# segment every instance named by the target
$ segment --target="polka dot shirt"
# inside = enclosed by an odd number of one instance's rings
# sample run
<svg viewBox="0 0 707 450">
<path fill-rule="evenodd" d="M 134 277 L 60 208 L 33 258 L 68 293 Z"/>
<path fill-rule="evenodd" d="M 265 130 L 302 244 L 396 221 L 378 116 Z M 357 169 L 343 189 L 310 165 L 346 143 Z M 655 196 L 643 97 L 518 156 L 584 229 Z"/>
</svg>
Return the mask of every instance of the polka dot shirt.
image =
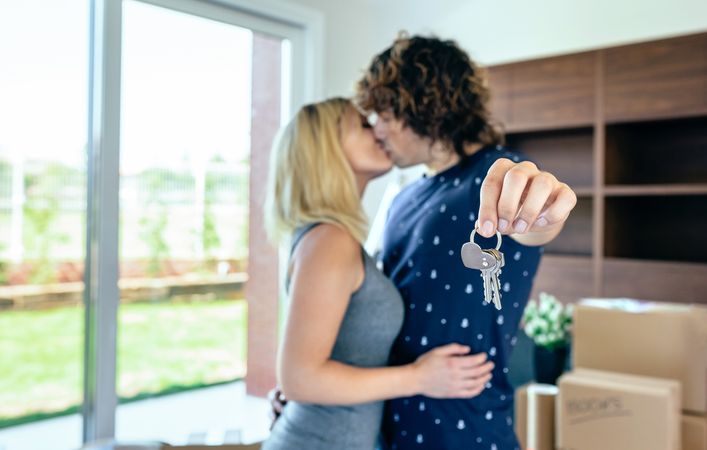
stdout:
<svg viewBox="0 0 707 450">
<path fill-rule="evenodd" d="M 495 365 L 492 378 L 480 395 L 472 399 L 434 399 L 421 396 L 396 399 L 387 402 L 382 431 L 383 438 L 388 449 L 469 449 L 514 450 L 519 446 L 513 431 L 512 410 L 513 390 L 507 379 L 509 354 L 515 344 L 518 327 L 542 253 L 542 247 L 527 247 L 505 236 L 501 248 L 506 262 L 501 274 L 502 310 L 498 311 L 493 305 L 484 303 L 482 280 L 478 271 L 464 267 L 459 253 L 462 244 L 468 241 L 478 213 L 481 183 L 489 168 L 496 159 L 503 157 L 518 161 L 527 159 L 521 154 L 502 147 L 486 147 L 459 164 L 434 176 L 423 178 L 405 188 L 395 199 L 389 212 L 381 256 L 382 268 L 400 290 L 406 307 L 404 323 L 391 351 L 391 365 L 400 365 L 412 362 L 419 356 L 435 347 L 455 342 L 470 346 L 473 353 L 486 352 Z M 484 248 L 495 247 L 496 238 L 486 239 L 477 234 L 476 241 Z"/>
</svg>

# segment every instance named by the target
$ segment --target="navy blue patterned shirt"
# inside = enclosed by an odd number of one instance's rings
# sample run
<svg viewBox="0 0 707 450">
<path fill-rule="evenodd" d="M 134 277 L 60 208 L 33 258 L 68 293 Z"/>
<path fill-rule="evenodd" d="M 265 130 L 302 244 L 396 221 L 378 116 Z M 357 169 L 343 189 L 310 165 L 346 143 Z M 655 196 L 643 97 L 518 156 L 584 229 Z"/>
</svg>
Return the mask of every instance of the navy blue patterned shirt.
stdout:
<svg viewBox="0 0 707 450">
<path fill-rule="evenodd" d="M 407 364 L 431 349 L 454 342 L 470 346 L 472 354 L 486 352 L 495 365 L 491 380 L 480 395 L 471 399 L 434 399 L 423 396 L 395 399 L 387 402 L 382 431 L 384 439 L 391 450 L 416 449 L 464 449 L 517 450 L 518 444 L 513 429 L 512 407 L 513 389 L 507 378 L 507 363 L 540 259 L 543 248 L 525 246 L 504 235 L 501 250 L 505 256 L 505 266 L 500 277 L 502 289 L 502 310 L 496 310 L 493 305 L 484 303 L 482 279 L 479 271 L 466 268 L 461 262 L 460 247 L 468 241 L 480 206 L 480 186 L 489 168 L 496 159 L 503 157 L 518 161 L 527 159 L 522 154 L 500 147 L 485 147 L 455 166 L 433 176 L 423 178 L 406 187 L 395 199 L 390 208 L 384 236 L 381 258 L 384 270 L 401 292 L 406 307 L 404 323 L 391 351 L 391 365 Z M 475 240 L 483 248 L 496 247 L 496 238 L 487 239 L 477 234 Z"/>
</svg>

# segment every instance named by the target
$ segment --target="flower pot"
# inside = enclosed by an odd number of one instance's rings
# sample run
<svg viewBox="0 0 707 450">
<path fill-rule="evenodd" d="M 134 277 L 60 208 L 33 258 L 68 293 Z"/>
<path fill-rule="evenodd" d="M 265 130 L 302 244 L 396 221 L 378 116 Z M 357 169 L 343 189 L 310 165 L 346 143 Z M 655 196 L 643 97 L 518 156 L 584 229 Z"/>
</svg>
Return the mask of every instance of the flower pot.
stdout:
<svg viewBox="0 0 707 450">
<path fill-rule="evenodd" d="M 538 383 L 551 384 L 555 384 L 559 376 L 563 373 L 567 360 L 568 350 L 568 346 L 562 346 L 551 349 L 541 346 L 535 345 L 534 352 L 535 379 Z"/>
</svg>

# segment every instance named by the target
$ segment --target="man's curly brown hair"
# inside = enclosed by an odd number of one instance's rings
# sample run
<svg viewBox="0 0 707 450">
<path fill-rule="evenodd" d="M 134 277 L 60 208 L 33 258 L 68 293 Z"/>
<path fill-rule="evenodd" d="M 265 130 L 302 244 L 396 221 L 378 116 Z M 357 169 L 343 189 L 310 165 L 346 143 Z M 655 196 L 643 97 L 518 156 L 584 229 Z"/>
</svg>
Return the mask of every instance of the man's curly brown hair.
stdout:
<svg viewBox="0 0 707 450">
<path fill-rule="evenodd" d="M 400 35 L 390 47 L 374 57 L 363 78 L 358 82 L 355 102 L 362 110 L 377 113 L 390 110 L 417 134 L 434 140 L 452 144 L 456 153 L 465 158 L 464 143 L 480 143 L 486 145 L 502 144 L 503 140 L 501 132 L 492 125 L 488 108 L 489 93 L 485 85 L 481 70 L 454 41 L 428 37 Z"/>
</svg>

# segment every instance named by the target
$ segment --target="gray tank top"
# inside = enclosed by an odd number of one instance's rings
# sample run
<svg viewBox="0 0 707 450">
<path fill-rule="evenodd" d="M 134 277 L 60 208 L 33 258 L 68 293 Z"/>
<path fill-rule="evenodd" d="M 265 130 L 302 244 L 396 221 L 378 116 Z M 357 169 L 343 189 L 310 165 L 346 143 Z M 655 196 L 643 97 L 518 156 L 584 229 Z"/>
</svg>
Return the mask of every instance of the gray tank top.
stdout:
<svg viewBox="0 0 707 450">
<path fill-rule="evenodd" d="M 364 279 L 359 289 L 352 294 L 332 351 L 331 359 L 353 366 L 364 367 L 387 367 L 390 350 L 402 324 L 404 308 L 401 296 L 391 281 L 377 269 L 375 261 L 361 248 L 364 267 Z M 310 404 L 289 401 L 264 445 L 262 450 L 300 449 L 305 450 L 330 450 L 334 449 L 371 450 L 375 448 L 380 429 L 383 407 L 383 401 L 341 406 Z M 292 252 L 303 236 L 318 224 L 310 224 L 295 231 L 292 242 Z"/>
</svg>

